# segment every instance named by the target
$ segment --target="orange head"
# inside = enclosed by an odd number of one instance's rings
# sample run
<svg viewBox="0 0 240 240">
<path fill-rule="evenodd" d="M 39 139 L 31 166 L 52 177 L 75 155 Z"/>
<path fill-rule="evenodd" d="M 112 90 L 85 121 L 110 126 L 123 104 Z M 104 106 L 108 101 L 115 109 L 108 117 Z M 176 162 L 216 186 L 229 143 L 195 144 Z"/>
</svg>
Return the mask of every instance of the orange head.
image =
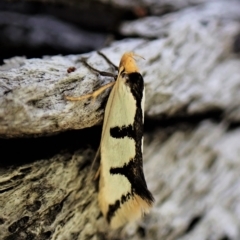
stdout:
<svg viewBox="0 0 240 240">
<path fill-rule="evenodd" d="M 139 71 L 135 61 L 134 57 L 142 57 L 132 52 L 127 52 L 122 56 L 119 66 L 119 71 L 121 71 L 121 69 L 125 69 L 125 72 L 128 73 L 137 72 Z"/>
</svg>

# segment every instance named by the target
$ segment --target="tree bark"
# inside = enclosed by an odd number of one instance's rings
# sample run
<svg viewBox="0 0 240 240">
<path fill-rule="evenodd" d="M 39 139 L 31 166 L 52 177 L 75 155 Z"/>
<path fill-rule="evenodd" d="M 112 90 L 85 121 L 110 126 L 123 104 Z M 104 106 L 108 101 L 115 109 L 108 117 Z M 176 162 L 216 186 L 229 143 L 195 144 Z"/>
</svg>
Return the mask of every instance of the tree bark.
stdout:
<svg viewBox="0 0 240 240">
<path fill-rule="evenodd" d="M 95 101 L 87 100 L 76 102 L 65 101 L 64 96 L 80 96 L 91 92 L 113 79 L 101 76 L 91 71 L 82 64 L 81 59 L 86 57 L 89 64 L 102 71 L 113 71 L 97 52 L 80 55 L 45 57 L 41 59 L 27 59 L 20 57 L 5 60 L 5 64 L 0 67 L 0 130 L 2 151 L 6 156 L 2 155 L 0 163 L 0 239 L 156 239 L 176 240 L 201 239 L 221 240 L 225 239 L 240 240 L 240 216 L 239 212 L 240 192 L 240 161 L 239 157 L 240 149 L 240 110 L 239 106 L 240 98 L 240 64 L 238 52 L 240 8 L 240 1 L 215 1 L 184 9 L 159 17 L 146 17 L 135 21 L 123 23 L 120 28 L 123 35 L 139 35 L 140 39 L 128 39 L 116 42 L 101 51 L 117 65 L 123 53 L 127 51 L 133 51 L 146 59 L 137 61 L 145 81 L 146 93 L 145 116 L 144 170 L 148 186 L 156 199 L 152 212 L 141 221 L 133 223 L 115 231 L 109 229 L 99 210 L 97 201 L 98 181 L 92 180 L 97 169 L 91 170 L 91 165 L 99 142 L 101 127 L 93 127 L 102 123 L 105 103 L 110 90 L 103 93 Z M 35 154 L 31 156 L 29 149 L 34 149 Z M 11 151 L 6 149 L 11 146 Z"/>
</svg>

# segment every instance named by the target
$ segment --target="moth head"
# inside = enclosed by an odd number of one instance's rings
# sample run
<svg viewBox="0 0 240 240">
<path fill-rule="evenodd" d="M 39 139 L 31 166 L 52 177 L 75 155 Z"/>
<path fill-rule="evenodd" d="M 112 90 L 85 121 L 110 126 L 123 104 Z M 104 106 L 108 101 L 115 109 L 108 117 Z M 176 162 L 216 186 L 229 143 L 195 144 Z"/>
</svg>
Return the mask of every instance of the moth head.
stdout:
<svg viewBox="0 0 240 240">
<path fill-rule="evenodd" d="M 134 57 L 139 57 L 144 58 L 132 52 L 127 52 L 122 56 L 119 66 L 119 72 L 122 72 L 123 69 L 125 73 L 139 72 L 139 70 L 136 64 Z"/>
</svg>

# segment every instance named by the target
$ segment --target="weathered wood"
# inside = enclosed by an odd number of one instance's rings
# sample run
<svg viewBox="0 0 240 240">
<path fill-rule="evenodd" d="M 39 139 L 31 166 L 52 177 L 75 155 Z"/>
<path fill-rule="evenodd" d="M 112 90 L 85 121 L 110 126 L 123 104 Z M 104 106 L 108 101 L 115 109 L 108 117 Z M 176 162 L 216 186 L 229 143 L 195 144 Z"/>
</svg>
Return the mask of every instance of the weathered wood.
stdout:
<svg viewBox="0 0 240 240">
<path fill-rule="evenodd" d="M 224 124 L 216 124 L 208 121 L 204 121 L 194 128 L 177 126 L 173 128 L 157 130 L 154 135 L 153 139 L 148 139 L 148 134 L 145 141 L 145 158 L 147 162 L 145 168 L 149 185 L 156 197 L 156 204 L 150 216 L 147 217 L 146 228 L 147 229 L 145 239 L 179 239 L 183 240 L 192 239 L 196 240 L 205 239 L 240 239 L 239 211 L 240 191 L 239 187 L 240 181 L 239 175 L 240 167 L 239 153 L 240 149 L 239 141 L 240 137 L 240 127 L 230 132 Z M 136 235 L 134 239 L 138 239 Z"/>
<path fill-rule="evenodd" d="M 1 171 L 0 202 L 1 209 L 0 216 L 0 239 L 78 239 L 83 239 L 89 234 L 94 234 L 97 230 L 95 226 L 90 223 L 95 223 L 99 213 L 97 206 L 97 193 L 90 175 L 88 179 L 86 177 L 89 170 L 89 166 L 94 155 L 92 149 L 78 150 L 72 155 L 68 152 L 55 155 L 52 159 L 45 159 L 18 167 L 2 170 Z"/>
<path fill-rule="evenodd" d="M 240 128 L 230 131 L 222 124 L 217 124 L 206 121 L 196 126 L 179 125 L 166 128 L 157 128 L 145 135 L 144 168 L 147 182 L 156 199 L 156 203 L 150 215 L 146 216 L 145 221 L 128 226 L 121 231 L 110 231 L 99 211 L 97 200 L 97 192 L 93 182 L 89 178 L 93 177 L 94 172 L 89 172 L 89 166 L 94 155 L 92 150 L 79 150 L 72 155 L 68 153 L 60 153 L 51 158 L 9 169 L 1 170 L 0 206 L 4 206 L 0 213 L 0 232 L 3 239 L 29 239 L 30 235 L 36 237 L 31 239 L 102 239 L 101 236 L 108 236 L 112 239 L 120 236 L 123 239 L 222 239 L 226 238 L 236 240 L 240 238 L 238 209 L 240 198 L 239 179 L 240 164 L 239 155 L 240 147 L 239 143 L 240 135 Z"/>
<path fill-rule="evenodd" d="M 74 151 L 64 147 L 52 156 L 35 159 L 26 163 L 23 156 L 16 155 L 16 164 L 8 163 L 11 159 L 1 156 L 0 165 L 0 239 L 8 240 L 13 239 L 125 239 L 200 240 L 204 239 L 219 240 L 227 239 L 240 240 L 239 208 L 240 196 L 239 160 L 240 118 L 239 105 L 240 61 L 238 56 L 233 50 L 234 42 L 239 33 L 240 3 L 236 1 L 226 4 L 222 1 L 217 1 L 171 13 L 161 17 L 147 18 L 123 25 L 121 31 L 127 35 L 133 33 L 142 38 L 118 41 L 102 51 L 117 65 L 121 55 L 124 51 L 134 51 L 147 59 L 138 61 L 144 77 L 146 88 L 146 129 L 144 149 L 144 170 L 149 189 L 153 192 L 156 202 L 150 214 L 141 221 L 129 225 L 117 231 L 110 231 L 100 213 L 97 202 L 97 182 L 91 181 L 96 170 L 89 171 L 95 151 L 84 144 L 91 144 L 87 136 L 98 139 L 100 134 L 80 131 L 78 137 L 83 140 Z M 112 79 L 98 76 L 82 65 L 79 60 L 83 57 L 89 57 L 88 62 L 96 68 L 107 71 L 111 70 L 108 64 L 95 52 L 83 55 L 60 56 L 37 59 L 12 58 L 0 67 L 0 134 L 8 140 L 13 152 L 16 148 L 13 137 L 40 135 L 51 135 L 71 129 L 82 129 L 101 123 L 106 99 L 108 92 L 98 97 L 95 102 L 69 102 L 64 99 L 64 95 L 77 96 L 90 92 Z M 216 122 L 208 119 L 208 113 L 213 114 L 218 111 Z M 49 139 L 49 146 L 57 144 L 52 135 Z M 66 139 L 70 145 L 75 143 L 76 137 Z M 76 71 L 67 71 L 69 67 L 75 67 Z M 158 26 L 151 31 L 147 31 L 152 26 Z"/>
<path fill-rule="evenodd" d="M 145 57 L 147 61 L 138 61 L 145 79 L 146 91 L 146 115 L 152 117 L 169 117 L 183 115 L 191 115 L 217 109 L 226 112 L 230 112 L 237 107 L 240 96 L 238 92 L 240 69 L 240 61 L 233 57 L 232 49 L 234 38 L 239 32 L 239 23 L 235 20 L 236 16 L 229 10 L 229 14 L 213 16 L 206 14 L 213 7 L 217 7 L 218 5 L 209 4 L 209 10 L 206 4 L 204 10 L 196 8 L 186 11 L 174 13 L 167 17 L 168 25 L 163 29 L 168 36 L 149 41 L 139 39 L 125 40 L 116 43 L 102 51 L 117 65 L 122 54 L 126 51 L 134 51 Z M 104 107 L 102 103 L 106 99 L 107 93 L 101 95 L 94 103 L 89 101 L 81 102 L 69 102 L 64 99 L 64 95 L 78 96 L 92 91 L 96 88 L 113 79 L 97 77 L 79 62 L 83 55 L 62 57 L 60 56 L 41 59 L 22 60 L 18 67 L 12 68 L 8 61 L 1 67 L 0 78 L 0 103 L 2 107 L 0 113 L 0 134 L 6 137 L 48 134 L 67 130 L 84 128 L 99 124 L 102 120 Z M 93 52 L 88 55 L 90 64 L 101 70 L 108 70 L 109 67 L 100 56 Z M 228 7 L 238 10 L 240 18 L 240 3 Z M 77 70 L 68 74 L 67 69 L 73 65 Z M 144 30 L 144 21 L 140 25 Z M 148 18 L 145 24 L 149 27 Z M 240 115 L 235 110 L 235 116 Z"/>
</svg>

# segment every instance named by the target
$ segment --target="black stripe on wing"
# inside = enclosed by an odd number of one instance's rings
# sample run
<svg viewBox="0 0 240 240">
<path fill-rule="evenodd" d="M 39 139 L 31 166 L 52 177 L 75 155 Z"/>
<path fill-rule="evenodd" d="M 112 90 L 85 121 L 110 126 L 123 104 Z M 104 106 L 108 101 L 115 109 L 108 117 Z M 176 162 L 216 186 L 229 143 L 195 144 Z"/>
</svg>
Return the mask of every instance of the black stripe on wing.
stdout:
<svg viewBox="0 0 240 240">
<path fill-rule="evenodd" d="M 150 205 L 153 203 L 154 199 L 147 187 L 145 179 L 143 172 L 142 151 L 143 124 L 143 111 L 141 107 L 141 104 L 143 96 L 144 84 L 143 79 L 140 73 L 134 72 L 135 73 L 125 74 L 124 72 L 122 77 L 126 79 L 126 85 L 129 86 L 131 92 L 136 102 L 136 113 L 135 113 L 133 125 L 123 126 L 117 126 L 110 128 L 110 136 L 114 138 L 121 138 L 128 137 L 134 140 L 135 144 L 135 156 L 122 166 L 113 168 L 110 169 L 110 174 L 119 174 L 125 176 L 131 184 L 131 191 L 126 195 L 122 195 L 121 200 L 116 200 L 114 204 L 110 204 L 107 214 L 107 221 L 110 222 L 112 218 L 115 214 L 118 209 L 121 208 L 121 204 L 123 204 L 131 198 L 136 194 L 146 201 Z"/>
</svg>

